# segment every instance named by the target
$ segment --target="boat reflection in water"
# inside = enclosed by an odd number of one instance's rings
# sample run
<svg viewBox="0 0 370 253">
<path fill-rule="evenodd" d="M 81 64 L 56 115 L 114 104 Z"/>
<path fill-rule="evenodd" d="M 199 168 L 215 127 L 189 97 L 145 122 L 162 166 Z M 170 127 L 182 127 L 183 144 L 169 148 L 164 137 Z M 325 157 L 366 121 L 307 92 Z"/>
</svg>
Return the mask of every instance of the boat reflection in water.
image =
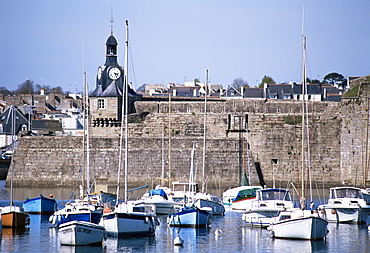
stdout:
<svg viewBox="0 0 370 253">
<path fill-rule="evenodd" d="M 105 241 L 103 246 L 104 248 L 104 252 L 153 252 L 153 246 L 155 249 L 156 241 L 154 234 L 153 236 L 137 237 L 108 237 Z"/>
<path fill-rule="evenodd" d="M 61 245 L 59 251 L 59 253 L 100 253 L 105 252 L 102 246 L 73 246 Z M 110 252 L 109 250 L 108 252 Z"/>
<path fill-rule="evenodd" d="M 18 247 L 17 245 L 20 241 L 22 236 L 24 235 L 28 235 L 30 230 L 29 227 L 4 227 L 2 228 L 2 232 L 1 245 L 0 252 L 13 252 L 17 251 Z"/>
</svg>

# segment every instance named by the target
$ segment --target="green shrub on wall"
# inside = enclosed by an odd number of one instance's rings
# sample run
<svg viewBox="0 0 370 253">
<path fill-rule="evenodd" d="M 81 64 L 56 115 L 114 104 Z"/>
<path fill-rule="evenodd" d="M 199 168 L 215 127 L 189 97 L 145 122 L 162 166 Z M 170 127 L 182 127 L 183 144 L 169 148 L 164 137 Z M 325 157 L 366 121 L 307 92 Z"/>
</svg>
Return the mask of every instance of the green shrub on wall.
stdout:
<svg viewBox="0 0 370 253">
<path fill-rule="evenodd" d="M 291 116 L 293 115 L 289 115 L 287 116 L 282 116 L 283 119 L 285 124 L 291 125 L 300 124 L 302 123 L 302 117 L 301 115 Z"/>
</svg>

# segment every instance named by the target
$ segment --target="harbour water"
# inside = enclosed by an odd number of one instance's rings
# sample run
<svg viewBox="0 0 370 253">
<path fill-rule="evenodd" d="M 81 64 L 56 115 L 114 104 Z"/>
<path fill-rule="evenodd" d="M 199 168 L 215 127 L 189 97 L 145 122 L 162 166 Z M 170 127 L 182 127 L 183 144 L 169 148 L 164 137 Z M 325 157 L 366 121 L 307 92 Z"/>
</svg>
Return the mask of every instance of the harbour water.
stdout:
<svg viewBox="0 0 370 253">
<path fill-rule="evenodd" d="M 212 226 L 206 229 L 182 228 L 171 228 L 166 225 L 166 216 L 160 216 L 161 223 L 153 237 L 116 238 L 108 237 L 102 246 L 61 246 L 58 237 L 57 231 L 48 221 L 48 215 L 31 215 L 31 223 L 28 228 L 21 230 L 14 230 L 3 227 L 0 250 L 2 252 L 86 252 L 90 253 L 97 252 L 214 252 L 310 252 L 370 252 L 370 233 L 366 225 L 340 224 L 330 223 L 328 227 L 329 231 L 326 240 L 318 241 L 275 239 L 271 238 L 269 230 L 263 229 L 246 227 L 241 220 L 242 212 L 227 210 L 224 216 L 213 217 Z M 70 194 L 72 189 L 56 189 L 16 188 L 16 199 L 15 204 L 21 205 L 26 197 L 36 197 L 41 193 L 46 196 L 51 193 L 58 195 L 58 191 L 63 192 L 65 200 Z M 0 187 L 0 206 L 8 205 L 10 188 Z M 184 240 L 184 246 L 174 246 L 173 240 L 178 233 Z M 216 229 L 221 229 L 222 235 L 216 235 L 215 233 Z M 64 202 L 57 197 L 59 208 Z"/>
</svg>

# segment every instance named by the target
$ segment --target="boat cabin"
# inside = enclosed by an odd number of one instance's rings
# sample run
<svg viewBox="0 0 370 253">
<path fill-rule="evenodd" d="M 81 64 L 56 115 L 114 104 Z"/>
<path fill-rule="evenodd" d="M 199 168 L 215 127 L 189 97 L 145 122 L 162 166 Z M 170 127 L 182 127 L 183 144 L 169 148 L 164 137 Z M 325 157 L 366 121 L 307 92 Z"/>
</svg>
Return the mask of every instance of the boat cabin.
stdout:
<svg viewBox="0 0 370 253">
<path fill-rule="evenodd" d="M 336 187 L 330 189 L 330 198 L 334 199 L 337 198 L 352 198 L 363 199 L 363 195 L 361 191 L 361 189 L 353 187 Z"/>
<path fill-rule="evenodd" d="M 292 201 L 289 190 L 281 189 L 260 189 L 262 190 L 258 190 L 257 193 L 256 199 L 259 200 L 277 200 L 288 201 Z"/>
</svg>

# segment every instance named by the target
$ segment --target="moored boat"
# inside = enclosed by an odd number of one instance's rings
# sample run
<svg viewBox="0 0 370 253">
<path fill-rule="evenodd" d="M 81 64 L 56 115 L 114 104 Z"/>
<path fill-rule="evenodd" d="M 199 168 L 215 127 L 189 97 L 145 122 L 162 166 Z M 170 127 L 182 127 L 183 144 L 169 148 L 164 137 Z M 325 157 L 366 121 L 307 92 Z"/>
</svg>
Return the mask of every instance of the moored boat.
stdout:
<svg viewBox="0 0 370 253">
<path fill-rule="evenodd" d="M 275 238 L 295 239 L 318 240 L 322 240 L 326 236 L 328 232 L 327 228 L 328 222 L 320 217 L 316 211 L 316 213 L 309 210 L 301 210 L 297 208 L 289 211 L 283 211 L 276 217 L 272 218 L 271 224 L 266 228 L 271 231 L 271 236 Z"/>
<path fill-rule="evenodd" d="M 154 235 L 157 226 L 159 226 L 159 222 L 155 214 L 146 206 L 142 204 L 137 204 L 134 202 L 125 202 L 117 205 L 114 211 L 104 213 L 100 223 L 101 226 L 104 226 L 108 235 L 120 237 L 129 236 L 143 236 Z"/>
<path fill-rule="evenodd" d="M 194 145 L 191 151 L 191 165 L 188 187 L 188 198 L 184 198 L 184 207 L 178 211 L 174 213 L 169 214 L 167 218 L 167 222 L 169 226 L 182 227 L 208 227 L 211 222 L 211 217 L 212 211 L 207 208 L 203 208 L 201 209 L 195 206 L 194 203 L 195 198 L 194 195 L 196 191 L 195 189 L 196 185 L 194 182 L 194 174 L 193 161 L 195 148 Z M 183 190 L 185 191 L 185 187 Z"/>
<path fill-rule="evenodd" d="M 278 216 L 280 212 L 285 210 L 294 208 L 294 204 L 290 195 L 290 191 L 289 190 L 274 188 L 270 188 L 266 189 L 260 189 L 256 191 L 256 199 L 252 201 L 250 209 L 243 213 L 242 218 L 246 223 L 248 225 L 256 227 L 268 227 L 273 217 Z"/>
<path fill-rule="evenodd" d="M 129 92 L 127 79 L 128 59 L 128 20 L 126 20 L 126 43 L 125 66 L 124 79 L 125 77 L 124 89 L 122 93 L 122 112 L 120 134 L 120 143 L 118 165 L 117 195 L 119 195 L 120 176 L 122 164 L 123 136 L 125 137 L 125 144 L 124 148 L 125 154 L 124 158 L 125 178 L 124 183 L 125 189 L 124 193 L 125 195 L 123 203 L 117 204 L 114 210 L 109 212 L 104 212 L 103 216 L 101 220 L 101 225 L 105 227 L 108 235 L 119 236 L 141 236 L 154 235 L 156 228 L 159 224 L 156 216 L 149 208 L 149 207 L 142 204 L 138 204 L 128 201 L 128 156 L 128 110 Z M 125 134 L 123 134 L 123 128 L 125 128 Z M 110 38 L 114 38 L 112 34 Z M 125 116 L 123 118 L 123 111 Z"/>
<path fill-rule="evenodd" d="M 258 189 L 262 189 L 262 187 L 260 186 L 241 186 L 229 189 L 223 193 L 223 201 L 224 205 L 232 206 L 231 207 L 232 209 L 237 210 L 243 210 L 243 211 L 247 210 L 251 208 L 252 201 L 256 199 L 256 192 Z"/>
<path fill-rule="evenodd" d="M 9 206 L 1 207 L 1 211 L 2 225 L 4 227 L 24 227 L 29 225 L 30 223 L 30 218 L 28 214 L 24 212 L 23 208 L 18 206 L 10 205 Z"/>
<path fill-rule="evenodd" d="M 193 227 L 197 228 L 208 227 L 211 223 L 210 213 L 206 210 L 202 210 L 196 207 L 186 207 L 181 210 L 175 213 L 169 214 L 167 218 L 167 222 L 169 226 L 178 227 Z"/>
<path fill-rule="evenodd" d="M 151 206 L 154 212 L 158 215 L 164 214 L 166 215 L 175 211 L 175 207 L 176 203 L 175 202 L 168 199 L 166 192 L 162 189 L 153 189 L 155 190 L 150 190 L 148 193 L 143 195 L 143 196 L 139 202 L 141 202 L 145 205 Z"/>
<path fill-rule="evenodd" d="M 211 210 L 213 216 L 214 215 L 224 215 L 225 211 L 225 208 L 220 198 L 216 196 L 210 194 L 204 193 L 196 193 L 194 196 L 194 205 L 200 209 Z"/>
<path fill-rule="evenodd" d="M 35 214 L 52 214 L 56 211 L 57 207 L 57 204 L 55 199 L 52 194 L 48 197 L 50 198 L 44 197 L 41 193 L 40 196 L 35 198 L 29 199 L 27 198 L 25 202 L 23 204 L 23 208 L 26 213 Z"/>
<path fill-rule="evenodd" d="M 105 235 L 105 231 L 104 227 L 98 225 L 90 222 L 76 221 L 71 221 L 63 224 L 59 226 L 58 231 L 59 240 L 62 245 L 84 245 L 101 244 L 103 240 L 106 236 Z"/>
<path fill-rule="evenodd" d="M 102 206 L 85 202 L 81 200 L 76 200 L 75 202 L 67 203 L 64 208 L 57 211 L 49 217 L 49 222 L 56 226 L 58 226 L 64 223 L 71 221 L 80 221 L 91 222 L 95 224 L 99 223 L 103 213 L 103 209 Z"/>
<path fill-rule="evenodd" d="M 360 188 L 352 187 L 334 187 L 330 189 L 330 195 L 327 204 L 321 205 L 318 207 L 320 211 L 325 214 L 325 219 L 329 222 L 345 223 L 364 224 L 366 223 L 370 213 L 370 206 L 364 197 L 364 194 Z"/>
</svg>

